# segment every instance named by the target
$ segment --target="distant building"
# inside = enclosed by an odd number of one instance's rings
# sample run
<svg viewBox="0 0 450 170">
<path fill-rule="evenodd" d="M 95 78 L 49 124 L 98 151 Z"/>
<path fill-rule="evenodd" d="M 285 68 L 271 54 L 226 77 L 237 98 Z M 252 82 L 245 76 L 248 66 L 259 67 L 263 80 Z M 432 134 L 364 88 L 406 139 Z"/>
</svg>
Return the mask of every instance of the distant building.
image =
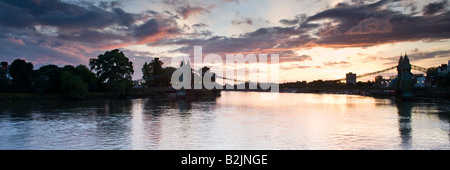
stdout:
<svg viewBox="0 0 450 170">
<path fill-rule="evenodd" d="M 133 88 L 142 88 L 145 82 L 144 80 L 140 79 L 138 80 L 134 80 L 133 83 Z"/>
<path fill-rule="evenodd" d="M 374 87 L 388 88 L 391 87 L 391 79 L 386 79 L 381 76 L 376 76 L 374 82 Z"/>
<path fill-rule="evenodd" d="M 388 88 L 391 87 L 391 80 L 389 79 L 383 79 L 382 81 L 381 79 L 380 87 L 384 88 Z"/>
<path fill-rule="evenodd" d="M 425 87 L 426 85 L 425 86 L 426 76 L 425 78 L 424 74 L 413 74 L 413 79 L 414 87 Z"/>
<path fill-rule="evenodd" d="M 398 76 L 396 75 L 392 75 L 388 77 L 390 78 L 386 80 L 386 84 L 385 87 L 394 87 L 397 81 Z"/>
<path fill-rule="evenodd" d="M 0 70 L 6 70 L 6 77 L 9 81 L 10 85 L 12 82 L 11 83 L 12 77 L 10 75 L 8 66 L 8 62 L 1 62 L 0 66 L 1 64 Z"/>
<path fill-rule="evenodd" d="M 354 74 L 351 72 L 350 72 L 346 74 L 346 83 L 349 84 L 350 83 L 354 85 L 356 84 L 356 74 Z"/>
<path fill-rule="evenodd" d="M 375 87 L 381 87 L 383 82 L 384 82 L 384 80 L 382 76 L 376 76 L 374 80 L 375 85 L 374 83 Z"/>
<path fill-rule="evenodd" d="M 437 68 L 437 76 L 440 77 L 447 75 L 450 71 L 450 61 L 449 59 L 448 64 L 443 64 Z"/>
<path fill-rule="evenodd" d="M 2 69 L 7 70 L 8 68 L 8 62 L 1 62 L 1 66 L 0 69 Z"/>
<path fill-rule="evenodd" d="M 416 81 L 414 85 L 414 87 L 425 87 L 425 83 L 426 77 L 425 76 L 421 76 L 419 77 L 415 77 Z"/>
</svg>

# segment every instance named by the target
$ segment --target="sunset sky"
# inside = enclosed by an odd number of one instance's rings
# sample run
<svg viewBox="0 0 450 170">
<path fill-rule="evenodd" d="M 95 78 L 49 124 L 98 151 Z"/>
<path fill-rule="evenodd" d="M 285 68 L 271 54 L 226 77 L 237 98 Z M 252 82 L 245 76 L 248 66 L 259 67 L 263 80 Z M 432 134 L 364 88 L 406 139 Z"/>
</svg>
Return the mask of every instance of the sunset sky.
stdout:
<svg viewBox="0 0 450 170">
<path fill-rule="evenodd" d="M 450 60 L 450 9 L 448 0 L 281 0 L 187 0 L 97 0 L 91 1 L 81 0 L 0 0 L 0 61 L 12 61 L 18 58 L 33 62 L 36 69 L 45 64 L 68 65 L 88 64 L 88 60 L 115 48 L 120 49 L 134 63 L 134 79 L 142 78 L 141 67 L 145 63 L 158 56 L 168 66 L 171 62 L 171 58 L 177 56 L 193 56 L 194 46 L 203 46 L 203 54 L 216 53 L 225 58 L 225 54 L 262 54 L 279 54 L 280 62 L 280 81 L 311 81 L 317 79 L 336 79 L 345 77 L 345 73 L 350 72 L 361 74 L 395 66 L 401 53 L 407 52 L 412 64 L 424 67 L 431 67 L 446 63 Z"/>
</svg>

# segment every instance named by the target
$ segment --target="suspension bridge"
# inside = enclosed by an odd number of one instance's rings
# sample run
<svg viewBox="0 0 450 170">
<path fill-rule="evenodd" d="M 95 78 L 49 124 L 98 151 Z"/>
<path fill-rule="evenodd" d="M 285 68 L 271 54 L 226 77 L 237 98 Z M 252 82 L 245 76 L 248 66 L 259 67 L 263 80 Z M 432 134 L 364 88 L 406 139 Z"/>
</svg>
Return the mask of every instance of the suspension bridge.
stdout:
<svg viewBox="0 0 450 170">
<path fill-rule="evenodd" d="M 374 76 L 383 73 L 397 69 L 398 66 L 393 66 L 388 68 L 387 68 L 372 72 L 361 74 L 356 76 L 357 79 L 361 78 Z M 421 67 L 422 66 L 412 65 L 411 63 L 411 69 L 414 70 L 424 73 L 428 72 L 427 71 L 427 68 Z M 336 79 L 332 81 L 345 81 L 346 79 L 347 78 L 342 78 L 340 79 Z"/>
<path fill-rule="evenodd" d="M 399 67 L 398 66 L 397 64 L 396 66 L 394 66 L 379 70 L 367 73 L 360 74 L 356 74 L 356 78 L 358 79 L 372 77 L 378 75 L 382 75 L 380 74 L 395 70 Z M 246 80 L 242 80 L 232 77 L 234 78 L 229 78 L 224 76 L 220 76 L 216 74 L 215 73 L 215 78 L 218 79 L 222 79 L 225 81 L 230 81 L 236 83 L 257 83 Z M 147 81 L 152 80 L 162 79 L 163 78 L 169 77 L 173 74 L 170 72 L 166 72 L 161 74 L 153 76 L 148 78 Z M 411 64 L 411 70 L 414 70 L 422 73 L 426 73 L 428 68 L 423 67 Z M 338 79 L 330 80 L 333 81 L 346 81 L 346 77 Z M 200 74 L 201 76 L 202 72 L 199 70 L 192 70 L 193 73 Z M 143 82 L 146 80 L 140 79 L 134 81 Z M 393 73 L 390 74 L 392 75 L 397 75 L 397 72 Z"/>
</svg>

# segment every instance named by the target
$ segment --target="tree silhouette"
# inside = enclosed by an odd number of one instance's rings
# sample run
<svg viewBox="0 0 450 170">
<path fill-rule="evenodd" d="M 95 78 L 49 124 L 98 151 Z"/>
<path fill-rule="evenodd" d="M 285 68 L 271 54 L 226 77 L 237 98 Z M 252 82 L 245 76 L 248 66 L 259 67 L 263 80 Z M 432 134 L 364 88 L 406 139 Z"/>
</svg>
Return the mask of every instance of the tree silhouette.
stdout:
<svg viewBox="0 0 450 170">
<path fill-rule="evenodd" d="M 31 77 L 33 69 L 33 64 L 24 60 L 20 59 L 15 59 L 11 64 L 9 70 L 10 68 L 10 74 L 13 79 L 14 87 L 14 91 L 19 92 L 29 92 L 33 91 L 32 88 Z"/>
<path fill-rule="evenodd" d="M 2 69 L 0 69 L 0 92 L 8 92 L 9 90 L 9 79 L 7 77 L 7 71 Z"/>
<path fill-rule="evenodd" d="M 43 95 L 47 93 L 55 93 L 60 92 L 60 84 L 61 70 L 58 66 L 49 64 L 51 65 L 46 65 L 39 68 L 39 69 L 34 71 L 32 79 L 32 82 L 38 94 Z"/>
<path fill-rule="evenodd" d="M 100 91 L 99 87 L 97 86 L 97 82 L 96 75 L 89 70 L 85 65 L 77 65 L 79 66 L 75 67 L 75 72 L 76 70 L 77 75 L 79 75 L 83 81 L 84 82 L 88 85 L 88 91 Z"/>
<path fill-rule="evenodd" d="M 116 49 L 114 50 L 105 52 L 105 53 L 100 55 L 96 58 L 90 59 L 89 66 L 90 64 L 91 70 L 96 70 L 96 76 L 99 82 L 106 84 L 106 91 L 111 91 L 117 96 L 124 97 L 129 91 L 133 87 L 132 75 L 134 72 L 133 68 L 133 64 L 120 50 Z"/>
<path fill-rule="evenodd" d="M 149 79 L 152 77 L 158 75 L 160 75 L 163 71 L 162 65 L 164 64 L 163 62 L 158 59 L 160 58 L 155 58 L 149 63 L 145 62 L 142 69 L 143 77 L 144 82 L 145 80 L 145 86 L 154 87 L 160 87 L 162 86 L 161 81 Z"/>
<path fill-rule="evenodd" d="M 86 96 L 88 92 L 87 88 L 87 84 L 83 82 L 82 78 L 78 75 L 72 74 L 71 72 L 67 71 L 63 71 L 61 74 L 61 90 L 63 95 L 66 99 L 73 100 L 77 100 L 82 99 Z"/>
</svg>

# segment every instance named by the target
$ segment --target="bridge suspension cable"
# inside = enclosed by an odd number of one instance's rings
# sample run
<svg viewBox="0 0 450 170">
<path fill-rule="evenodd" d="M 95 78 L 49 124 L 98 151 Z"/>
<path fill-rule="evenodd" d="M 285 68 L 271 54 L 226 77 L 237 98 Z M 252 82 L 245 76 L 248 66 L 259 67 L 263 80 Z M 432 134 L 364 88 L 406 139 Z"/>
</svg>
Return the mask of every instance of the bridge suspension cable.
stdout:
<svg viewBox="0 0 450 170">
<path fill-rule="evenodd" d="M 356 76 L 358 78 L 367 77 L 365 76 L 370 76 L 385 72 L 391 70 L 398 68 L 396 67 L 398 66 L 394 66 L 392 67 L 391 67 L 381 70 L 369 73 L 367 73 Z"/>
<path fill-rule="evenodd" d="M 355 78 L 360 78 L 374 75 L 388 71 L 392 70 L 397 68 L 397 66 L 392 66 L 394 67 L 391 67 L 377 71 L 363 74 L 355 76 L 357 77 Z M 342 81 L 347 79 L 345 78 L 341 78 L 343 79 L 337 79 L 333 81 Z"/>
<path fill-rule="evenodd" d="M 373 72 L 361 74 L 362 75 L 357 75 L 356 78 L 361 78 L 378 74 L 392 70 L 396 69 L 397 67 L 398 66 L 393 66 L 388 68 L 387 68 Z M 166 77 L 171 76 L 171 73 L 169 72 L 165 72 L 167 73 L 164 73 L 147 78 L 147 80 L 151 80 L 158 79 Z M 428 68 L 426 68 L 411 64 L 411 69 L 418 71 L 420 71 L 426 73 Z M 216 78 L 237 82 L 246 82 L 245 80 L 241 80 L 229 78 L 221 76 L 218 76 L 216 73 Z M 340 79 L 336 79 L 332 81 L 342 81 L 346 80 L 346 78 L 342 78 Z M 194 70 L 195 73 L 203 74 L 200 71 Z"/>
<path fill-rule="evenodd" d="M 355 78 L 361 78 L 374 75 L 388 71 L 393 70 L 397 68 L 397 66 L 392 66 L 394 67 L 391 67 L 377 71 L 363 74 L 355 76 L 357 77 Z M 411 69 L 418 71 L 424 72 L 425 73 L 427 72 L 428 68 L 421 67 L 416 65 L 412 65 L 411 63 Z M 343 79 L 337 79 L 333 81 L 342 81 L 347 79 L 345 78 L 341 78 Z"/>
<path fill-rule="evenodd" d="M 415 70 L 420 71 L 426 73 L 427 72 L 428 68 L 421 67 L 416 65 L 412 65 L 411 63 L 411 68 Z"/>
</svg>

